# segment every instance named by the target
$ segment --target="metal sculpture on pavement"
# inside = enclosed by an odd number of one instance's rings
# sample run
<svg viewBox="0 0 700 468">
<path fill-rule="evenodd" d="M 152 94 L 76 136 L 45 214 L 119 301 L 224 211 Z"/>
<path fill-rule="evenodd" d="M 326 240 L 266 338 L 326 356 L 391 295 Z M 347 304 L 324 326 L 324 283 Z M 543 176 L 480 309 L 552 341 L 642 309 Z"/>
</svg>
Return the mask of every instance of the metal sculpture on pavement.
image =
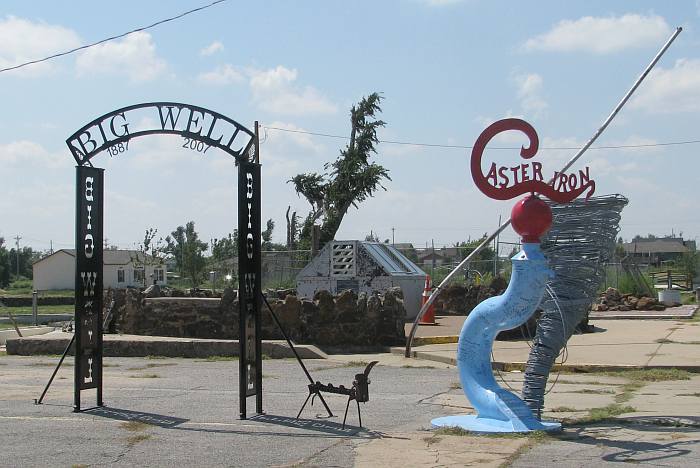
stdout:
<svg viewBox="0 0 700 468">
<path fill-rule="evenodd" d="M 102 152 L 112 157 L 121 157 L 129 151 L 129 143 L 133 138 L 155 134 L 174 134 L 183 138 L 183 148 L 204 154 L 213 146 L 232 156 L 238 168 L 238 209 L 239 257 L 240 325 L 239 394 L 241 419 L 247 418 L 246 401 L 249 396 L 256 396 L 256 413 L 262 413 L 262 362 L 260 327 L 261 281 L 261 235 L 260 222 L 261 216 L 259 142 L 257 125 L 254 132 L 231 119 L 211 110 L 187 104 L 170 102 L 155 102 L 134 105 L 115 110 L 92 121 L 69 137 L 66 142 L 77 164 L 76 220 L 75 333 L 75 362 L 74 411 L 81 411 L 81 391 L 95 388 L 97 393 L 97 405 L 102 407 L 102 369 L 103 351 L 102 328 L 102 273 L 104 186 L 104 169 L 93 167 L 91 159 Z M 45 392 L 36 403 L 41 403 Z"/>
<path fill-rule="evenodd" d="M 605 264 L 611 259 L 619 230 L 621 211 L 629 201 L 621 195 L 593 196 L 586 200 L 577 200 L 564 204 L 550 204 L 554 217 L 553 225 L 542 240 L 542 251 L 548 259 L 550 268 L 555 272 L 555 278 L 549 286 L 550 290 L 541 303 L 542 313 L 537 322 L 537 327 L 525 369 L 522 393 L 522 398 L 534 413 L 537 418 L 541 417 L 548 378 L 556 360 L 579 324 L 586 318 L 605 273 Z"/>
<path fill-rule="evenodd" d="M 549 206 L 532 192 L 537 191 L 560 203 L 569 202 L 587 190 L 590 197 L 595 187 L 594 181 L 588 180 L 586 184 L 569 190 L 554 188 L 558 177 L 553 177 L 548 185 L 541 180 L 541 163 L 532 163 L 539 171 L 539 178 L 518 181 L 512 186 L 500 185 L 495 177 L 484 176 L 481 170 L 483 152 L 489 141 L 499 133 L 510 130 L 519 130 L 529 138 L 529 146 L 521 149 L 520 155 L 527 160 L 534 157 L 537 151 L 539 139 L 533 127 L 521 119 L 505 119 L 494 123 L 481 134 L 474 146 L 471 161 L 472 176 L 477 187 L 489 197 L 497 199 L 509 199 L 525 193 L 532 193 L 516 203 L 511 214 L 511 226 L 522 237 L 523 245 L 522 250 L 512 258 L 512 275 L 507 289 L 502 295 L 490 298 L 481 303 L 469 314 L 462 328 L 458 341 L 457 358 L 461 384 L 466 396 L 477 411 L 477 415 L 462 415 L 437 418 L 432 421 L 433 426 L 456 426 L 474 432 L 525 432 L 537 430 L 557 430 L 561 428 L 560 423 L 540 421 L 533 413 L 526 403 L 513 393 L 500 387 L 493 376 L 491 361 L 491 353 L 494 340 L 500 331 L 517 327 L 529 319 L 542 300 L 548 281 L 554 276 L 540 247 L 540 239 L 549 229 L 552 223 L 552 212 Z"/>
</svg>

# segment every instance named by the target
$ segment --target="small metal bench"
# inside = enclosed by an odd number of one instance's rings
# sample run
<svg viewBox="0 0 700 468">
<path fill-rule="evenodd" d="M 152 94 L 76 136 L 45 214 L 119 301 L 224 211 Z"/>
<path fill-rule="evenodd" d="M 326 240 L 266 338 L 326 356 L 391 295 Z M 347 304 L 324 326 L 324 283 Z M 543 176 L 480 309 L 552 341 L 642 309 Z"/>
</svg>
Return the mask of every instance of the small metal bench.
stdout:
<svg viewBox="0 0 700 468">
<path fill-rule="evenodd" d="M 313 406 L 313 399 L 317 396 L 321 397 L 321 392 L 328 393 L 339 394 L 348 396 L 342 427 L 344 429 L 350 402 L 355 399 L 357 405 L 359 424 L 362 428 L 361 414 L 359 402 L 366 403 L 369 399 L 369 390 L 368 386 L 370 381 L 368 376 L 371 370 L 379 361 L 373 361 L 368 364 L 363 372 L 355 375 L 355 379 L 352 384 L 352 387 L 348 388 L 342 385 L 336 387 L 330 383 L 324 385 L 318 381 L 314 383 L 308 384 L 309 393 L 296 418 L 298 420 L 310 398 Z"/>
</svg>

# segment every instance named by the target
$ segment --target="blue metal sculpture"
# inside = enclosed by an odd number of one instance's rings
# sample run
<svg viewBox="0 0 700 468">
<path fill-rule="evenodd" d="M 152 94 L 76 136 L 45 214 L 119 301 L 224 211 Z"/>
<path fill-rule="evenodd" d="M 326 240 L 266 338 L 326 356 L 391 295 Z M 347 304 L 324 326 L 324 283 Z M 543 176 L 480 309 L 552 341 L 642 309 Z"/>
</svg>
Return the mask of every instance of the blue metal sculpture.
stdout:
<svg viewBox="0 0 700 468">
<path fill-rule="evenodd" d="M 494 340 L 499 332 L 517 327 L 530 318 L 542 300 L 548 281 L 553 275 L 540 248 L 540 238 L 552 225 L 552 211 L 546 203 L 532 193 L 515 204 L 511 214 L 511 226 L 522 237 L 523 249 L 511 259 L 513 267 L 508 288 L 502 295 L 488 299 L 477 306 L 466 319 L 459 337 L 457 357 L 461 383 L 466 395 L 478 414 L 441 417 L 432 421 L 433 426 L 456 426 L 474 432 L 526 432 L 536 430 L 560 430 L 561 424 L 554 422 L 539 421 L 527 404 L 516 395 L 500 387 L 493 376 L 490 358 Z M 521 157 L 531 159 L 537 151 L 539 139 L 533 127 L 519 119 L 504 119 L 489 126 L 476 141 L 472 154 L 472 175 L 478 188 L 490 198 L 506 200 L 535 189 L 560 203 L 566 203 L 576 198 L 583 191 L 569 190 L 558 191 L 553 188 L 556 175 L 550 186 L 538 179 L 523 179 L 512 187 L 498 183 L 497 178 L 483 175 L 481 171 L 481 157 L 487 143 L 497 134 L 509 130 L 518 130 L 527 135 L 531 145 L 521 150 Z M 589 197 L 595 186 L 594 182 L 588 180 Z M 532 162 L 532 167 L 541 169 L 541 164 Z"/>
<path fill-rule="evenodd" d="M 490 358 L 493 342 L 500 331 L 518 327 L 531 316 L 543 297 L 546 285 L 552 274 L 538 243 L 525 243 L 521 252 L 511 258 L 513 268 L 509 286 L 502 295 L 490 298 L 481 303 L 470 313 L 463 326 L 459 338 L 457 356 L 461 384 L 467 397 L 479 414 L 440 417 L 431 421 L 434 426 L 460 427 L 473 432 L 524 432 L 536 430 L 552 430 L 562 428 L 559 423 L 542 422 L 536 419 L 528 406 L 516 395 L 498 385 L 493 375 Z"/>
</svg>

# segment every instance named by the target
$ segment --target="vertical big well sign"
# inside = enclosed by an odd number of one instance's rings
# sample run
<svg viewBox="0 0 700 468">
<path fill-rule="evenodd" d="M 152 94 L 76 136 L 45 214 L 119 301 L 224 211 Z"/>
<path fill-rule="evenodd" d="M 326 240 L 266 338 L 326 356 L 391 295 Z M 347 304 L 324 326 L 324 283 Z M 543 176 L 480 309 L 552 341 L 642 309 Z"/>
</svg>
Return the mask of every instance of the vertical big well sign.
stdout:
<svg viewBox="0 0 700 468">
<path fill-rule="evenodd" d="M 75 362 L 74 411 L 81 411 L 81 390 L 96 388 L 96 404 L 102 407 L 102 375 L 103 371 L 102 338 L 103 270 L 103 221 L 104 169 L 80 166 L 77 169 L 76 189 L 76 257 L 75 290 Z"/>
<path fill-rule="evenodd" d="M 254 162 L 239 161 L 238 227 L 239 239 L 239 337 L 240 350 L 239 367 L 240 419 L 247 419 L 246 397 L 256 396 L 256 413 L 262 413 L 262 368 L 260 328 L 261 280 L 261 240 L 260 236 L 261 210 L 260 179 L 260 165 Z"/>
</svg>

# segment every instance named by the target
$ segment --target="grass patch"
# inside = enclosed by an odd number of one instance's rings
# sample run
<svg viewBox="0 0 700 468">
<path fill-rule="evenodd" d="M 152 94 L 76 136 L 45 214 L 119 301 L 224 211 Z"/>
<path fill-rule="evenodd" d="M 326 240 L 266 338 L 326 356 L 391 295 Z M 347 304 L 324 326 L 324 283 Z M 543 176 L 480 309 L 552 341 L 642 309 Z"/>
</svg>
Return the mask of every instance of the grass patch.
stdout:
<svg viewBox="0 0 700 468">
<path fill-rule="evenodd" d="M 75 305 L 44 305 L 37 308 L 38 314 L 73 314 Z M 8 309 L 13 315 L 28 314 L 32 314 L 33 311 L 31 306 L 18 306 L 16 307 L 0 308 L 0 316 L 8 316 Z"/>
<path fill-rule="evenodd" d="M 120 428 L 130 432 L 136 432 L 143 431 L 150 427 L 151 425 L 142 421 L 133 421 L 129 421 L 118 424 Z"/>
<path fill-rule="evenodd" d="M 577 410 L 573 408 L 565 406 L 560 406 L 551 409 L 548 411 L 555 412 L 576 412 Z"/>
<path fill-rule="evenodd" d="M 609 383 L 605 383 L 598 381 L 577 381 L 562 379 L 557 380 L 557 384 L 580 385 L 601 385 L 612 386 L 617 385 L 619 384 Z"/>
<path fill-rule="evenodd" d="M 591 394 L 611 394 L 615 393 L 614 390 L 608 389 L 582 389 L 580 390 L 573 390 L 561 393 L 570 393 Z"/>
<path fill-rule="evenodd" d="M 449 389 L 453 390 L 456 389 L 462 389 L 462 386 L 460 382 L 453 382 L 449 385 Z"/>
<path fill-rule="evenodd" d="M 364 361 L 350 361 L 346 363 L 345 367 L 366 367 L 369 363 L 370 362 Z"/>
<path fill-rule="evenodd" d="M 153 374 L 130 375 L 129 377 L 132 378 L 144 378 L 148 379 L 159 378 L 161 377 L 157 374 L 151 373 Z"/>
<path fill-rule="evenodd" d="M 526 443 L 521 446 L 513 453 L 508 456 L 499 466 L 499 468 L 505 468 L 509 467 L 524 454 L 537 445 L 546 441 L 554 438 L 553 436 L 545 431 L 534 431 L 526 434 L 513 434 L 517 437 L 527 437 L 528 439 Z"/>
<path fill-rule="evenodd" d="M 143 442 L 152 438 L 152 435 L 148 434 L 135 434 L 128 437 L 127 438 L 127 443 L 129 446 L 133 446 L 139 443 Z"/>
<path fill-rule="evenodd" d="M 688 380 L 694 375 L 686 370 L 684 370 L 673 368 L 667 369 L 642 369 L 618 371 L 613 371 L 602 373 L 607 376 L 624 378 L 634 382 L 640 382 L 644 383 L 680 380 Z"/>
<path fill-rule="evenodd" d="M 435 369 L 435 366 L 429 365 L 411 365 L 405 364 L 407 365 L 402 365 L 401 368 L 408 369 Z"/>
<path fill-rule="evenodd" d="M 0 357 L 2 357 L 7 356 L 7 352 L 5 351 L 0 351 Z"/>
<path fill-rule="evenodd" d="M 459 427 L 440 427 L 434 431 L 434 435 L 455 436 L 462 436 L 471 435 L 471 432 L 466 430 Z"/>
<path fill-rule="evenodd" d="M 72 463 L 71 468 L 88 468 L 89 466 L 90 465 L 82 464 L 73 464 Z"/>
<path fill-rule="evenodd" d="M 155 355 L 148 355 L 144 357 L 145 359 L 154 360 L 160 360 L 167 359 L 169 358 L 165 356 Z"/>
<path fill-rule="evenodd" d="M 205 359 L 197 360 L 197 362 L 210 362 L 231 361 L 236 361 L 239 359 L 238 356 L 227 356 L 215 355 L 213 356 L 207 356 Z"/>
<path fill-rule="evenodd" d="M 616 416 L 627 413 L 635 412 L 636 408 L 629 406 L 625 406 L 615 403 L 602 407 L 589 409 L 589 412 L 586 416 L 572 420 L 573 423 L 580 424 L 598 423 L 607 421 L 614 420 Z"/>
<path fill-rule="evenodd" d="M 177 365 L 177 363 L 149 363 L 144 366 L 138 367 L 127 368 L 127 371 L 139 371 L 158 367 L 173 366 Z"/>
<path fill-rule="evenodd" d="M 627 402 L 633 397 L 634 392 L 640 389 L 644 386 L 644 382 L 638 381 L 633 381 L 625 384 L 621 387 L 622 392 L 615 396 L 615 402 L 619 404 Z"/>
<path fill-rule="evenodd" d="M 345 368 L 349 368 L 366 367 L 369 363 L 365 361 L 349 361 L 349 362 L 337 364 L 338 365 L 332 365 L 313 369 L 313 371 L 321 371 L 335 369 Z"/>
</svg>

